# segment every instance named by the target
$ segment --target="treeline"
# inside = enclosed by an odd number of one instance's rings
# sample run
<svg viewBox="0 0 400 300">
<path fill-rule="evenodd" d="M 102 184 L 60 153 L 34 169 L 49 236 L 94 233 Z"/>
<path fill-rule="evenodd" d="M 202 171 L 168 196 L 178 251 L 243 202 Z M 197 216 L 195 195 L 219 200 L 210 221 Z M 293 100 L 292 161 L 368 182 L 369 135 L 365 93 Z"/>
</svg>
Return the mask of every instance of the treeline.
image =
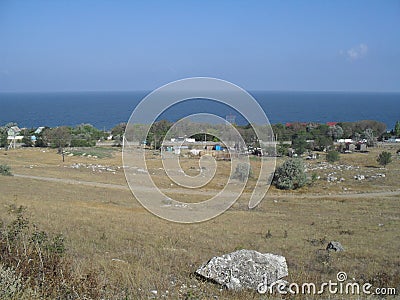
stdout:
<svg viewBox="0 0 400 300">
<path fill-rule="evenodd" d="M 38 130 L 35 128 L 23 129 L 18 134 L 19 136 L 23 136 L 22 143 L 26 146 L 47 147 L 62 148 L 67 146 L 76 147 L 87 147 L 94 146 L 98 140 L 106 139 L 109 134 L 100 130 L 89 124 L 82 124 L 74 127 L 62 126 L 53 128 L 45 127 Z M 8 132 L 11 127 L 17 126 L 17 123 L 9 123 L 4 126 L 0 127 L 0 147 L 4 147 L 8 145 L 7 136 L 8 138 Z"/>
<path fill-rule="evenodd" d="M 330 146 L 338 139 L 352 139 L 356 141 L 366 140 L 371 147 L 378 141 L 386 139 L 395 136 L 400 136 L 400 122 L 397 122 L 395 127 L 390 133 L 386 132 L 386 125 L 381 122 L 373 120 L 364 120 L 355 122 L 342 122 L 326 124 L 308 123 L 275 124 L 271 125 L 275 138 L 278 142 L 289 141 L 297 148 L 307 148 L 319 150 L 323 150 Z M 159 146 L 173 123 L 165 120 L 161 120 L 153 124 L 150 128 L 149 133 L 146 139 L 146 144 Z M 248 146 L 256 147 L 258 142 L 252 126 L 248 124 L 243 126 L 238 125 L 234 125 Z M 192 137 L 199 141 L 203 141 L 206 139 L 209 141 L 218 141 L 215 137 L 209 134 L 198 134 Z"/>
<path fill-rule="evenodd" d="M 355 141 L 365 140 L 371 147 L 378 141 L 393 137 L 400 137 L 400 121 L 396 122 L 395 128 L 390 132 L 386 132 L 386 125 L 381 122 L 373 120 L 365 120 L 354 122 L 342 122 L 326 124 L 310 123 L 273 124 L 272 127 L 277 142 L 290 141 L 297 153 L 303 153 L 306 149 L 317 150 L 321 150 L 329 148 L 335 140 L 351 138 Z M 120 123 L 113 128 L 108 132 L 103 131 L 96 128 L 90 124 L 82 124 L 74 127 L 62 126 L 53 128 L 45 127 L 39 132 L 34 128 L 22 130 L 19 134 L 23 136 L 22 143 L 27 146 L 63 148 L 68 146 L 73 147 L 87 147 L 94 146 L 96 142 L 110 138 L 113 140 L 115 145 L 121 145 L 126 126 L 126 123 Z M 164 138 L 168 131 L 174 123 L 166 120 L 161 120 L 152 124 L 146 137 L 143 137 L 143 142 L 152 147 L 159 148 Z M 238 125 L 234 125 L 248 146 L 257 147 L 258 143 L 255 133 L 252 126 L 249 124 L 244 126 Z M 7 137 L 9 128 L 18 125 L 15 123 L 10 123 L 0 127 L 0 147 L 4 147 L 8 145 Z M 219 141 L 216 137 L 211 134 L 198 134 L 192 137 L 199 141 Z M 285 148 L 282 142 L 280 147 Z M 281 149 L 282 153 L 287 149 Z"/>
</svg>

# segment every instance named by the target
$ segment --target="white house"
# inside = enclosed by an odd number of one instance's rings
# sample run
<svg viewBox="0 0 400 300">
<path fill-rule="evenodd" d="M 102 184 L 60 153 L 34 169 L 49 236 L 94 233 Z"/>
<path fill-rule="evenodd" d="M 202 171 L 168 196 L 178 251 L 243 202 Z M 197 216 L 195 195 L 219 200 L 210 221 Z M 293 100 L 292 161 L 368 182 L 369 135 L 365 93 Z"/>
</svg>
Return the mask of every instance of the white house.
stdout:
<svg viewBox="0 0 400 300">
<path fill-rule="evenodd" d="M 355 142 L 351 139 L 339 139 L 338 138 L 337 143 L 352 143 Z"/>
<path fill-rule="evenodd" d="M 21 142 L 23 138 L 23 136 L 19 135 L 21 131 L 21 129 L 17 126 L 13 126 L 8 129 L 7 134 L 8 135 L 7 140 L 11 142 L 10 143 L 9 148 L 15 148 L 16 146 L 16 141 Z"/>
</svg>

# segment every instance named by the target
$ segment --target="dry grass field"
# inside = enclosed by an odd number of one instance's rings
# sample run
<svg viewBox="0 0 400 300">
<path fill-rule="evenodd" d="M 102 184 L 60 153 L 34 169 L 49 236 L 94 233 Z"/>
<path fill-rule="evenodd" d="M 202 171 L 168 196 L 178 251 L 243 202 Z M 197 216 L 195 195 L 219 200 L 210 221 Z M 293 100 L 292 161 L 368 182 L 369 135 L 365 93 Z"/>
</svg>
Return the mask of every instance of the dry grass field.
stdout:
<svg viewBox="0 0 400 300">
<path fill-rule="evenodd" d="M 266 197 L 256 209 L 248 211 L 246 200 L 256 179 L 251 179 L 243 196 L 233 207 L 219 217 L 203 223 L 186 225 L 165 221 L 149 213 L 135 199 L 127 185 L 122 167 L 121 152 L 118 148 L 94 149 L 91 157 L 79 155 L 66 156 L 64 163 L 55 150 L 30 148 L 0 152 L 0 164 L 8 164 L 15 176 L 0 176 L 0 217 L 6 224 L 12 217 L 7 212 L 8 205 L 25 206 L 28 220 L 42 230 L 54 235 L 60 233 L 65 237 L 66 257 L 75 277 L 82 281 L 91 281 L 84 292 L 75 292 L 75 298 L 122 299 L 266 299 L 280 296 L 259 295 L 251 291 L 233 292 L 224 290 L 212 283 L 200 280 L 194 274 L 195 269 L 212 257 L 240 249 L 250 249 L 286 256 L 289 269 L 288 282 L 312 282 L 319 283 L 336 279 L 337 272 L 342 271 L 357 282 L 368 282 L 375 286 L 400 288 L 400 160 L 396 156 L 396 148 L 376 148 L 367 153 L 342 154 L 340 161 L 332 164 L 326 163 L 322 152 L 319 160 L 306 161 L 309 177 L 314 173 L 321 178 L 310 185 L 295 191 L 281 191 L 271 186 Z M 206 188 L 211 191 L 216 190 L 225 183 L 229 162 L 220 161 L 218 165 L 218 176 Z M 149 172 L 153 173 L 154 180 L 163 187 L 170 187 L 170 182 L 159 172 L 160 164 L 158 159 L 149 159 Z M 382 169 L 375 160 L 382 150 L 390 151 L 394 157 L 393 162 Z M 330 240 L 340 242 L 345 248 L 345 252 L 327 254 L 323 251 Z M 195 173 L 198 166 L 196 159 L 182 159 L 184 169 Z M 189 202 L 202 200 L 203 195 L 180 192 Z M 257 171 L 258 159 L 252 159 L 252 168 Z M 338 181 L 328 182 L 327 176 L 335 176 Z M 365 175 L 365 180 L 355 180 L 356 175 Z M 324 295 L 315 299 L 326 299 L 329 295 Z M 279 158 L 277 164 L 281 164 L 285 158 Z M 171 195 L 178 193 L 173 186 Z"/>
</svg>

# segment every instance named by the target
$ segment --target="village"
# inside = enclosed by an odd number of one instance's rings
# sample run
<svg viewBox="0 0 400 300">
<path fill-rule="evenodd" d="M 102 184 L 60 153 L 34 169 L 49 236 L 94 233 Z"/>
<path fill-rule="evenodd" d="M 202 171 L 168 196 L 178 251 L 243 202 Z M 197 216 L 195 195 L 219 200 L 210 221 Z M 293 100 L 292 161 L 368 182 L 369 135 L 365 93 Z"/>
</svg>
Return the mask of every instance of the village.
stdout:
<svg viewBox="0 0 400 300">
<path fill-rule="evenodd" d="M 395 130 L 381 132 L 368 128 L 361 132 L 354 132 L 352 137 L 342 137 L 344 134 L 339 122 L 327 122 L 324 126 L 327 132 L 317 134 L 317 139 L 329 137 L 328 142 L 319 143 L 315 138 L 308 138 L 305 134 L 301 137 L 303 130 L 312 133 L 312 130 L 323 125 L 312 123 L 286 123 L 284 128 L 282 124 L 275 125 L 275 132 L 285 129 L 290 133 L 276 134 L 275 142 L 260 145 L 260 141 L 252 139 L 245 139 L 247 148 L 241 149 L 234 147 L 229 148 L 211 136 L 207 141 L 207 135 L 199 135 L 203 139 L 197 140 L 193 137 L 175 137 L 168 140 L 162 140 L 163 134 L 159 135 L 159 140 L 163 142 L 159 145 L 160 150 L 171 152 L 177 155 L 192 155 L 196 156 L 208 154 L 224 159 L 228 159 L 228 152 L 240 155 L 273 156 L 286 155 L 290 157 L 295 157 L 306 152 L 306 159 L 317 159 L 316 154 L 313 150 L 325 151 L 334 150 L 344 154 L 348 154 L 356 151 L 367 152 L 369 147 L 382 147 L 400 143 L 400 137 L 396 135 Z M 12 123 L 2 126 L 3 142 L 0 146 L 6 149 L 13 149 L 21 147 L 37 146 L 42 147 L 54 146 L 61 147 L 73 147 L 80 146 L 76 139 L 83 140 L 82 146 L 120 146 L 124 129 L 126 125 L 120 124 L 110 131 L 101 131 L 88 124 L 77 125 L 76 129 L 86 128 L 86 132 L 71 133 L 75 130 L 64 127 L 54 128 L 53 132 L 60 128 L 67 132 L 52 137 L 49 133 L 44 143 L 42 138 L 44 131 L 51 132 L 52 128 L 41 126 L 35 129 L 19 128 L 16 124 Z M 142 146 L 148 149 L 154 149 L 155 145 L 152 140 L 145 140 Z M 267 147 L 277 148 L 275 151 L 266 151 Z M 334 132 L 339 129 L 342 133 L 336 136 Z M 303 138 L 298 147 L 298 138 Z M 53 140 L 59 140 L 58 144 Z M 254 132 L 250 134 L 255 136 Z"/>
</svg>

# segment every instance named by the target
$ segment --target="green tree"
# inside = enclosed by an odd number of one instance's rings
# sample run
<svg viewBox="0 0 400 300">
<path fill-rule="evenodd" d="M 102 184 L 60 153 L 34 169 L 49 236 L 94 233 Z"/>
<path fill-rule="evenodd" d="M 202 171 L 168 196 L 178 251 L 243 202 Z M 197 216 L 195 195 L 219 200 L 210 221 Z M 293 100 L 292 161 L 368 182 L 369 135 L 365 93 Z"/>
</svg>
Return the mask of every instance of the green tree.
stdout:
<svg viewBox="0 0 400 300">
<path fill-rule="evenodd" d="M 281 141 L 282 142 L 279 142 L 277 149 L 278 154 L 281 156 L 286 156 L 288 153 L 288 149 L 290 145 L 288 144 L 286 144 Z"/>
<path fill-rule="evenodd" d="M 49 144 L 48 138 L 47 140 L 48 133 L 51 129 L 49 127 L 45 127 L 40 133 L 34 135 L 36 136 L 35 147 L 48 147 L 48 142 Z"/>
<path fill-rule="evenodd" d="M 323 151 L 331 146 L 332 146 L 333 142 L 331 138 L 328 137 L 323 135 L 320 135 L 316 137 L 314 141 L 315 149 L 321 151 Z"/>
<path fill-rule="evenodd" d="M 152 124 L 147 139 L 148 144 L 149 144 L 153 143 L 154 149 L 159 149 L 164 138 L 168 131 L 171 127 L 172 123 L 166 120 L 161 120 Z"/>
<path fill-rule="evenodd" d="M 81 124 L 72 129 L 71 132 L 72 137 L 71 140 L 71 146 L 74 147 L 84 147 L 93 146 L 97 143 L 95 142 L 102 139 L 107 135 L 104 132 L 96 128 L 90 124 Z"/>
<path fill-rule="evenodd" d="M 295 159 L 290 159 L 284 162 L 281 166 L 276 169 L 273 182 L 276 187 L 280 189 L 289 190 L 295 189 L 299 188 L 303 186 L 307 183 L 307 178 L 305 172 L 305 168 L 304 164 L 302 160 L 298 158 L 293 158 Z"/>
<path fill-rule="evenodd" d="M 26 129 L 21 132 L 23 134 L 22 143 L 24 143 L 25 147 L 32 147 L 33 145 L 32 139 L 31 137 L 33 134 L 34 130 L 32 129 Z"/>
<path fill-rule="evenodd" d="M 392 161 L 392 154 L 390 152 L 384 151 L 381 153 L 380 153 L 377 159 L 377 161 L 379 164 L 384 166 L 384 167 Z"/>
<path fill-rule="evenodd" d="M 123 138 L 124 133 L 127 125 L 126 123 L 121 123 L 112 128 L 111 133 L 113 139 L 116 146 L 121 146 L 121 145 Z"/>
<path fill-rule="evenodd" d="M 343 136 L 344 132 L 341 126 L 337 125 L 330 127 L 329 128 L 328 133 L 334 141 L 335 140 L 341 138 Z"/>
<path fill-rule="evenodd" d="M 400 137 L 400 121 L 397 121 L 394 128 L 394 135 L 397 135 L 395 136 Z"/>
<path fill-rule="evenodd" d="M 300 155 L 304 153 L 308 147 L 308 146 L 305 135 L 303 134 L 294 134 L 292 137 L 292 147 L 298 155 Z"/>
<path fill-rule="evenodd" d="M 333 163 L 334 162 L 339 161 L 340 157 L 340 156 L 338 151 L 332 150 L 333 151 L 329 151 L 326 156 L 326 160 L 329 162 Z"/>
<path fill-rule="evenodd" d="M 61 127 L 52 128 L 46 131 L 46 135 L 47 139 L 50 143 L 51 147 L 56 148 L 58 148 L 58 153 L 62 153 L 64 147 L 68 146 L 69 145 L 71 141 L 71 137 L 70 128 L 69 128 L 65 126 L 61 126 Z"/>
<path fill-rule="evenodd" d="M 377 140 L 374 135 L 373 130 L 371 128 L 367 128 L 364 132 L 364 136 L 367 141 L 367 145 L 370 147 L 376 146 Z"/>
<path fill-rule="evenodd" d="M 7 128 L 6 130 L 5 126 L 1 126 L 3 127 L 0 127 L 0 147 L 6 147 L 7 145 Z"/>
<path fill-rule="evenodd" d="M 11 123 L 8 123 L 4 126 L 0 127 L 0 147 L 7 147 L 8 145 L 8 141 L 7 139 L 8 135 L 8 131 L 11 127 L 16 126 L 18 126 L 17 123 L 13 122 L 9 122 Z"/>
</svg>

